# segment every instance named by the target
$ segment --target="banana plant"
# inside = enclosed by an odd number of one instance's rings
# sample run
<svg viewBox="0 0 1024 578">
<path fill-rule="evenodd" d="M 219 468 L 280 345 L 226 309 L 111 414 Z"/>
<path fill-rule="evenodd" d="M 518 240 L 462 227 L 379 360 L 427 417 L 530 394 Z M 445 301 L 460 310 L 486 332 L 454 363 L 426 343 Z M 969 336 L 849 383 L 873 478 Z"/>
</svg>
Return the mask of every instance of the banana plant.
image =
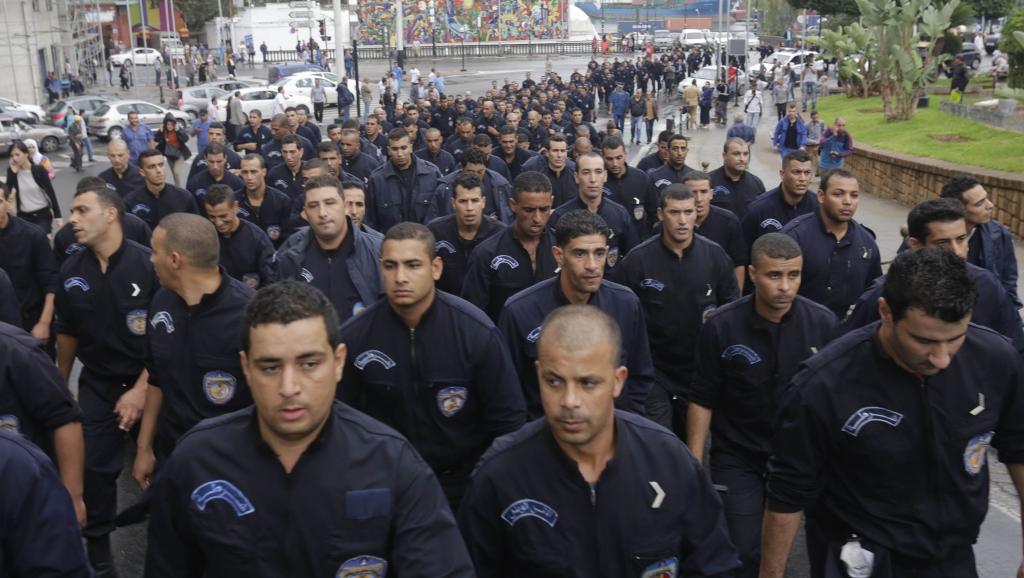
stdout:
<svg viewBox="0 0 1024 578">
<path fill-rule="evenodd" d="M 822 47 L 826 57 L 837 59 L 839 74 L 845 85 L 847 95 L 866 97 L 870 95 L 876 84 L 877 79 L 876 68 L 871 63 L 877 59 L 877 49 L 872 32 L 857 23 L 834 30 L 827 30 L 822 33 Z"/>
<path fill-rule="evenodd" d="M 879 87 L 887 121 L 907 120 L 913 116 L 918 101 L 926 91 L 929 84 L 934 81 L 941 58 L 937 53 L 936 43 L 950 25 L 951 17 L 960 0 L 950 0 L 940 7 L 935 6 L 935 0 L 856 0 L 862 16 L 861 20 L 877 41 L 876 69 L 879 81 Z"/>
</svg>

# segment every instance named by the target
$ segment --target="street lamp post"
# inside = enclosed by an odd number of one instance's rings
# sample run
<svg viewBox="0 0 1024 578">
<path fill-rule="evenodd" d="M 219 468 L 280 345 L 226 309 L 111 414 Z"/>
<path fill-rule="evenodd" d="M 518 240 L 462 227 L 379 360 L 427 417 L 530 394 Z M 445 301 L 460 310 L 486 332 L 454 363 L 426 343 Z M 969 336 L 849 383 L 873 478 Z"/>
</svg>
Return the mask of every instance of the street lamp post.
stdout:
<svg viewBox="0 0 1024 578">
<path fill-rule="evenodd" d="M 430 0 L 428 7 L 429 11 L 428 13 L 431 26 L 432 52 L 432 58 L 436 59 L 437 56 L 436 51 L 436 37 L 437 33 L 436 12 L 436 4 L 435 0 Z"/>
<path fill-rule="evenodd" d="M 466 28 L 463 26 L 461 37 L 461 62 L 462 60 L 461 68 L 461 72 L 466 72 L 465 53 Z"/>
</svg>

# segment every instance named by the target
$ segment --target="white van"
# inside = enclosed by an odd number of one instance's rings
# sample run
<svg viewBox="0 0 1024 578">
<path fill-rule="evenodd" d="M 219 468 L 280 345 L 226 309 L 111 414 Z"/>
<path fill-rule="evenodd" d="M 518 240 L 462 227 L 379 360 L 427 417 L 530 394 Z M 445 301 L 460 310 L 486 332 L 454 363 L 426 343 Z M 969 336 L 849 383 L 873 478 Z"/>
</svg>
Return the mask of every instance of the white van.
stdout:
<svg viewBox="0 0 1024 578">
<path fill-rule="evenodd" d="M 704 46 L 709 43 L 710 31 L 706 29 L 684 29 L 679 36 L 679 40 L 683 47 L 687 49 L 691 48 Z"/>
</svg>

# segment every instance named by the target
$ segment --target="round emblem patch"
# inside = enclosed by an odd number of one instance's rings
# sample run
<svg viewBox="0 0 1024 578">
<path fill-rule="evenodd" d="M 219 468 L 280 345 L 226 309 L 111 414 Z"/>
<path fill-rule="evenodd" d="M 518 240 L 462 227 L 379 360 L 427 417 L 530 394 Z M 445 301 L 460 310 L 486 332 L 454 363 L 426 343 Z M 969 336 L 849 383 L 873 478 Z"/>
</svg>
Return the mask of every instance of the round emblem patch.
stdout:
<svg viewBox="0 0 1024 578">
<path fill-rule="evenodd" d="M 126 326 L 131 333 L 138 336 L 143 336 L 146 332 L 146 328 L 147 310 L 143 309 L 136 309 L 128 312 L 126 316 Z"/>
<path fill-rule="evenodd" d="M 965 470 L 972 476 L 978 475 L 982 470 L 986 463 L 987 450 L 995 432 L 987 432 L 971 439 L 966 446 L 963 458 Z"/>
<path fill-rule="evenodd" d="M 268 237 L 272 240 L 277 240 L 281 234 L 281 230 L 280 226 L 276 225 L 272 225 L 267 227 L 267 231 Z"/>
<path fill-rule="evenodd" d="M 336 574 L 335 578 L 385 578 L 387 571 L 387 562 L 379 557 L 363 555 L 345 561 L 339 568 Z"/>
<path fill-rule="evenodd" d="M 360 300 L 353 305 L 352 310 L 352 315 L 353 317 L 357 316 L 365 310 L 366 308 L 365 304 Z"/>
<path fill-rule="evenodd" d="M 258 289 L 260 282 L 259 273 L 249 273 L 247 274 L 243 274 L 241 280 L 249 287 L 253 289 Z"/>
<path fill-rule="evenodd" d="M 437 395 L 437 404 L 440 411 L 446 417 L 451 417 L 462 409 L 465 405 L 468 394 L 466 387 L 456 386 L 441 388 Z"/>
<path fill-rule="evenodd" d="M 236 391 L 236 380 L 234 376 L 227 372 L 217 370 L 206 373 L 203 378 L 203 387 L 205 395 L 210 402 L 216 405 L 222 405 L 226 404 L 232 400 Z"/>
</svg>

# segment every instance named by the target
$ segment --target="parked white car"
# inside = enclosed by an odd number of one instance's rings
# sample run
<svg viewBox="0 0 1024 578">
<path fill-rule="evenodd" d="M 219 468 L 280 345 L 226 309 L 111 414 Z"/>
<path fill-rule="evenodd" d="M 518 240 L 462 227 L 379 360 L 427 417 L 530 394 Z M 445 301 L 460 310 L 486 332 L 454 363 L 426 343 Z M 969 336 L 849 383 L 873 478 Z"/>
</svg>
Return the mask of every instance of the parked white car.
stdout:
<svg viewBox="0 0 1024 578">
<path fill-rule="evenodd" d="M 113 65 L 118 67 L 123 65 L 132 66 L 133 62 L 137 66 L 151 66 L 156 62 L 162 58 L 160 52 L 152 48 L 135 48 L 133 51 L 116 54 L 111 56 L 110 60 Z"/>
<path fill-rule="evenodd" d="M 276 91 L 278 86 L 285 86 L 285 96 L 302 95 L 311 99 L 311 91 L 317 78 L 326 93 L 326 101 L 329 106 L 337 106 L 337 90 L 338 76 L 332 73 L 322 72 L 303 72 L 283 79 L 268 87 Z M 347 84 L 350 91 L 355 95 L 356 85 L 354 79 L 348 79 Z"/>
<path fill-rule="evenodd" d="M 42 107 L 35 105 L 21 103 L 4 98 L 0 98 L 0 106 L 5 112 L 18 111 L 28 113 L 34 116 L 37 122 L 46 118 L 46 112 Z"/>
<path fill-rule="evenodd" d="M 703 89 L 706 82 L 710 82 L 712 86 L 716 85 L 718 81 L 717 70 L 715 66 L 702 67 L 691 76 L 688 76 L 679 82 L 677 86 L 677 92 L 682 93 L 684 88 L 689 85 L 696 79 L 698 88 Z M 737 85 L 740 95 L 744 94 L 749 86 L 746 74 L 741 70 L 737 70 Z"/>
<path fill-rule="evenodd" d="M 161 129 L 165 115 L 170 114 L 177 120 L 179 128 L 185 129 L 189 126 L 191 119 L 187 113 L 174 109 L 168 109 L 140 100 L 124 100 L 106 103 L 92 113 L 87 123 L 87 131 L 90 136 L 95 136 L 105 140 L 120 137 L 123 127 L 128 126 L 128 114 L 132 112 L 138 113 L 140 122 L 148 126 L 153 130 Z"/>
<path fill-rule="evenodd" d="M 259 110 L 264 120 L 270 120 L 274 106 L 274 102 L 277 92 L 276 88 L 268 87 L 253 87 L 239 90 L 243 110 L 246 114 L 255 109 Z M 286 102 L 288 106 L 296 106 L 303 104 L 311 111 L 314 109 L 310 97 L 300 94 L 294 94 L 289 96 L 286 95 Z"/>
<path fill-rule="evenodd" d="M 680 42 L 685 49 L 704 46 L 711 41 L 711 34 L 709 30 L 703 29 L 685 29 L 680 33 L 679 38 Z"/>
<path fill-rule="evenodd" d="M 808 56 L 813 55 L 817 56 L 816 53 L 801 50 L 797 51 L 787 50 L 779 50 L 765 58 L 763 62 L 767 76 L 774 74 L 777 68 L 781 68 L 788 64 L 793 71 L 798 75 L 802 73 L 804 66 L 805 60 Z"/>
</svg>

